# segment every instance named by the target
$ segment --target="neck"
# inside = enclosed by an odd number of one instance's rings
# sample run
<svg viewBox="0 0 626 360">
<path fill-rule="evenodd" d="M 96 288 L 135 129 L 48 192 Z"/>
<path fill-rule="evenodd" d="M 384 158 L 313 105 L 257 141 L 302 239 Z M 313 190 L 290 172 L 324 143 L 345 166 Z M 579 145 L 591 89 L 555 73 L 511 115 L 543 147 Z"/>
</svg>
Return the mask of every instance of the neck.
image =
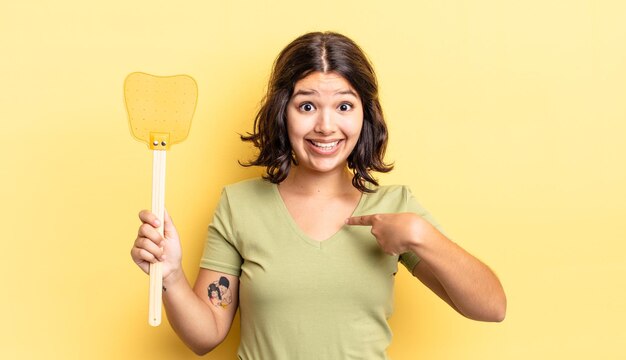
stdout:
<svg viewBox="0 0 626 360">
<path fill-rule="evenodd" d="M 347 168 L 327 173 L 312 173 L 296 166 L 291 168 L 289 175 L 280 185 L 283 189 L 288 189 L 303 194 L 313 195 L 332 196 L 342 195 L 348 192 L 359 191 L 352 186 L 352 175 Z"/>
</svg>

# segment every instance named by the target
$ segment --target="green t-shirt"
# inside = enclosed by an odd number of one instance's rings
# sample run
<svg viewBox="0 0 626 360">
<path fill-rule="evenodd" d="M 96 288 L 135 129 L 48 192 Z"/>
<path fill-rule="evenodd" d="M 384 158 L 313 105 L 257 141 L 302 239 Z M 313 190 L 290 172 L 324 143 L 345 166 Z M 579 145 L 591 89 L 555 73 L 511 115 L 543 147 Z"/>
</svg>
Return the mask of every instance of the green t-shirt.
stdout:
<svg viewBox="0 0 626 360">
<path fill-rule="evenodd" d="M 239 358 L 244 360 L 351 359 L 387 359 L 386 351 L 391 339 L 391 332 L 387 322 L 392 312 L 394 278 L 399 260 L 411 271 L 420 259 L 413 253 L 391 256 L 383 253 L 370 231 L 370 227 L 345 225 L 330 238 L 321 242 L 312 239 L 302 232 L 288 212 L 275 184 L 259 179 L 252 179 L 225 187 L 210 226 L 200 267 L 240 277 L 239 302 L 241 325 L 241 339 L 238 351 Z M 381 213 L 414 212 L 437 226 L 427 212 L 418 204 L 406 186 L 382 186 L 374 193 L 363 193 L 353 216 Z"/>
</svg>

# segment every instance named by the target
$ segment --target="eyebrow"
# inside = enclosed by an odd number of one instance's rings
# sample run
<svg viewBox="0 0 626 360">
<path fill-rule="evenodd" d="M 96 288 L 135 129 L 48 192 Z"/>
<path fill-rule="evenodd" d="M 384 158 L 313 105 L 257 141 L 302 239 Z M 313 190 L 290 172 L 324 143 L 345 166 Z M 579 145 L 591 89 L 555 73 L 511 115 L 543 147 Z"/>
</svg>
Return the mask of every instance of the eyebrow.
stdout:
<svg viewBox="0 0 626 360">
<path fill-rule="evenodd" d="M 316 90 L 310 89 L 300 89 L 293 93 L 292 97 L 295 97 L 299 95 L 305 95 L 303 96 L 319 94 Z M 352 90 L 350 89 L 346 89 L 348 90 L 342 90 L 335 93 L 333 94 L 336 95 L 351 95 L 355 97 L 356 98 L 358 98 L 358 95 Z"/>
<path fill-rule="evenodd" d="M 298 91 L 294 92 L 295 93 L 291 96 L 294 97 L 300 95 L 311 95 L 318 94 L 318 92 L 314 90 L 309 90 L 299 89 Z"/>
<path fill-rule="evenodd" d="M 337 95 L 351 95 L 357 98 L 358 98 L 358 96 L 353 90 L 349 89 L 341 91 L 340 91 L 334 94 Z"/>
</svg>

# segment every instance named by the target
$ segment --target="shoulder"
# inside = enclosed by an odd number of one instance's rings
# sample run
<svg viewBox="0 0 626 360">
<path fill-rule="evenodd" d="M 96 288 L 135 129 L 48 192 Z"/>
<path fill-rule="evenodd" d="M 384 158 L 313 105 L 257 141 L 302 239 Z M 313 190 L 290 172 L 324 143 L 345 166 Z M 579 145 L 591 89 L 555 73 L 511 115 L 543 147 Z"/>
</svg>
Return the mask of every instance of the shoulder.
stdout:
<svg viewBox="0 0 626 360">
<path fill-rule="evenodd" d="M 401 197 L 405 196 L 410 193 L 410 189 L 404 185 L 387 185 L 383 186 L 376 187 L 376 192 L 370 195 L 376 196 L 383 197 L 388 197 L 392 196 Z"/>
<path fill-rule="evenodd" d="M 408 187 L 403 185 L 387 185 L 385 186 L 379 186 L 375 188 L 376 191 L 372 193 L 363 193 L 364 200 L 363 201 L 363 207 L 369 212 L 404 212 L 410 195 L 410 191 Z"/>
<path fill-rule="evenodd" d="M 256 201 L 266 201 L 273 196 L 275 184 L 260 178 L 253 178 L 237 182 L 237 183 L 230 184 L 224 187 L 223 193 L 228 199 L 229 203 L 244 203 L 248 204 L 253 203 Z"/>
<path fill-rule="evenodd" d="M 272 191 L 273 184 L 261 178 L 251 178 L 227 185 L 223 188 L 228 194 L 228 195 L 256 193 L 263 192 Z"/>
</svg>

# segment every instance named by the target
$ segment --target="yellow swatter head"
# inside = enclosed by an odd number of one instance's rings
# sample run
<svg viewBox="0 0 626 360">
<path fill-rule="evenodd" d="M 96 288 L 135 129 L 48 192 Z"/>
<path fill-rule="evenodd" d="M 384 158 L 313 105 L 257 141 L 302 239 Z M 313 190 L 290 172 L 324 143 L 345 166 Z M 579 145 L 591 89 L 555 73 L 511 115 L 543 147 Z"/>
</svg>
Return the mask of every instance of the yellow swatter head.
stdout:
<svg viewBox="0 0 626 360">
<path fill-rule="evenodd" d="M 132 134 L 137 140 L 147 143 L 150 149 L 157 150 L 168 150 L 170 145 L 182 142 L 188 135 L 192 118 L 196 108 L 198 92 L 195 80 L 188 75 L 164 76 L 156 76 L 139 72 L 135 72 L 128 75 L 124 83 L 124 91 L 126 106 L 129 116 L 129 122 Z"/>
</svg>

